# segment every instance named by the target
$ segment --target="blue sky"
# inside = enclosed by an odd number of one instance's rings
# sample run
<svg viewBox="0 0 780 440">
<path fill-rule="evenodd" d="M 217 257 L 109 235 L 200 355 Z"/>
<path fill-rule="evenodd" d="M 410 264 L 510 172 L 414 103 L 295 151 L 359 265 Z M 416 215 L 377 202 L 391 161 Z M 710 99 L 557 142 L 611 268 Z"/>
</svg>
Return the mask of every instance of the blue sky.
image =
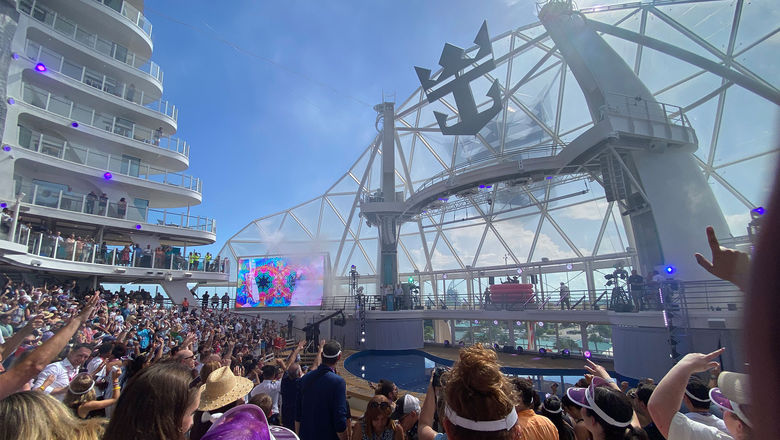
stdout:
<svg viewBox="0 0 780 440">
<path fill-rule="evenodd" d="M 218 242 L 204 250 L 218 251 L 224 242 L 252 219 L 276 212 L 318 195 L 344 173 L 375 135 L 373 105 L 382 101 L 382 93 L 395 95 L 396 102 L 403 102 L 419 85 L 413 66 L 436 67 L 444 42 L 469 47 L 483 20 L 487 20 L 491 36 L 536 20 L 534 1 L 392 1 L 372 2 L 248 1 L 215 2 L 174 0 L 147 0 L 145 14 L 153 24 L 154 60 L 164 69 L 164 97 L 180 107 L 178 136 L 192 144 L 190 174 L 204 179 L 204 203 L 191 209 L 191 213 L 218 219 Z"/>
</svg>

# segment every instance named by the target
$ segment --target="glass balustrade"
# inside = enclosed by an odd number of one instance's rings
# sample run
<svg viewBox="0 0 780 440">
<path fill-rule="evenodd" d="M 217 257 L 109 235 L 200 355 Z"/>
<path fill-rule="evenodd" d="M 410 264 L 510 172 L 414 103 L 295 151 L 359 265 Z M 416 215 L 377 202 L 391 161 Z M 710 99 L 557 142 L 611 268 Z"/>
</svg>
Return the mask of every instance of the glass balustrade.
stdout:
<svg viewBox="0 0 780 440">
<path fill-rule="evenodd" d="M 216 233 L 216 223 L 214 219 L 173 212 L 163 209 L 134 206 L 127 203 L 109 201 L 98 194 L 93 193 L 87 194 L 63 190 L 45 185 L 25 182 L 17 185 L 18 191 L 25 194 L 22 202 L 28 204 L 61 210 L 117 219 L 122 219 L 149 225 L 171 227 Z"/>
<path fill-rule="evenodd" d="M 86 47 L 137 69 L 153 78 L 161 84 L 163 83 L 163 73 L 159 66 L 150 60 L 140 57 L 122 45 L 105 39 L 84 29 L 71 20 L 60 15 L 36 0 L 18 0 L 18 10 L 59 33 Z M 132 16 L 132 9 L 124 8 Z"/>
<path fill-rule="evenodd" d="M 73 163 L 84 165 L 109 171 L 114 174 L 122 175 L 187 189 L 202 193 L 202 182 L 199 178 L 179 173 L 171 172 L 165 169 L 154 167 L 137 159 L 114 155 L 94 150 L 56 138 L 28 128 L 19 124 L 19 146 L 26 149 Z"/>
<path fill-rule="evenodd" d="M 99 112 L 92 108 L 82 104 L 76 103 L 69 99 L 55 94 L 36 86 L 22 82 L 22 101 L 42 109 L 85 125 L 168 150 L 173 151 L 188 157 L 189 153 L 189 145 L 181 139 L 163 135 L 162 128 L 152 129 L 138 125 L 129 120 L 104 113 Z"/>
<path fill-rule="evenodd" d="M 143 31 L 147 36 L 151 38 L 152 32 L 152 25 L 139 10 L 123 0 L 94 0 L 97 2 L 119 13 Z"/>
<path fill-rule="evenodd" d="M 214 256 L 191 252 L 186 257 L 182 255 L 182 248 L 169 246 L 154 249 L 129 246 L 110 246 L 105 243 L 98 243 L 91 237 L 84 237 L 73 234 L 66 237 L 56 232 L 36 232 L 31 230 L 29 226 L 19 223 L 13 242 L 27 246 L 27 252 L 36 256 L 75 262 L 116 266 L 120 267 L 160 269 L 203 272 L 224 273 L 226 269 L 223 259 Z"/>
<path fill-rule="evenodd" d="M 97 89 L 161 114 L 165 115 L 175 120 L 178 118 L 178 108 L 166 100 L 158 100 L 144 104 L 145 95 L 143 90 L 137 90 L 133 83 L 128 84 L 88 68 L 83 65 L 68 59 L 56 52 L 32 40 L 28 39 L 25 46 L 25 55 L 35 63 L 41 62 L 50 70 L 57 72 Z"/>
</svg>

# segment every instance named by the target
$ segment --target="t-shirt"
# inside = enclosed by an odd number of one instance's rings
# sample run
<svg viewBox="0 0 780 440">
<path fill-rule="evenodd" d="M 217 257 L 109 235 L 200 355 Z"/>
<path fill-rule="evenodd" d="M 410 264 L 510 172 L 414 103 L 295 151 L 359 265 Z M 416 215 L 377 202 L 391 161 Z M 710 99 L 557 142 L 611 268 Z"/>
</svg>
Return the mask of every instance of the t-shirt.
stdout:
<svg viewBox="0 0 780 440">
<path fill-rule="evenodd" d="M 291 423 L 294 427 L 295 415 L 295 405 L 298 383 L 298 379 L 292 379 L 285 371 L 285 373 L 281 381 L 280 391 L 282 419 L 283 425 L 287 426 Z"/>
<path fill-rule="evenodd" d="M 673 418 L 669 430 L 668 440 L 734 440 L 731 436 L 721 431 L 714 427 L 705 425 L 690 419 L 681 413 L 677 412 Z"/>
<path fill-rule="evenodd" d="M 724 421 L 710 413 L 705 413 L 689 412 L 684 414 L 690 419 L 703 424 L 714 427 L 724 432 L 728 433 L 728 431 Z"/>
<path fill-rule="evenodd" d="M 150 330 L 148 329 L 144 329 L 136 333 L 139 340 L 139 345 L 141 349 L 145 349 L 149 346 L 150 342 Z"/>
<path fill-rule="evenodd" d="M 277 380 L 265 380 L 257 385 L 250 393 L 250 398 L 258 394 L 264 393 L 269 395 L 272 399 L 272 414 L 279 414 L 279 409 L 278 404 L 281 386 L 281 381 Z"/>
</svg>

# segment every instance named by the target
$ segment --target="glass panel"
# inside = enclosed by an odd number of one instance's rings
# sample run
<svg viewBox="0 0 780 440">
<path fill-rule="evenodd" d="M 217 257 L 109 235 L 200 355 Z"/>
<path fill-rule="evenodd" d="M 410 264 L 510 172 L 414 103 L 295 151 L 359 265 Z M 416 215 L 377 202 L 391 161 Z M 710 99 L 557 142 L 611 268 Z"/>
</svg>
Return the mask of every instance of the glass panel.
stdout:
<svg viewBox="0 0 780 440">
<path fill-rule="evenodd" d="M 82 74 L 83 68 L 79 65 L 71 62 L 67 60 L 65 60 L 62 67 L 62 73 L 78 81 L 82 81 Z"/>
<path fill-rule="evenodd" d="M 138 177 L 140 168 L 140 159 L 130 156 L 124 155 L 122 156 L 121 173 L 123 174 Z"/>
<path fill-rule="evenodd" d="M 71 114 L 70 113 L 71 101 L 64 98 L 51 95 L 49 102 L 48 110 L 59 115 L 67 117 Z"/>
<path fill-rule="evenodd" d="M 114 129 L 114 133 L 127 137 L 131 137 L 134 123 L 126 119 L 117 117 Z"/>
<path fill-rule="evenodd" d="M 121 96 L 121 87 L 118 86 L 118 82 L 112 78 L 106 77 L 105 82 L 103 88 L 104 91 L 112 94 L 116 96 Z"/>
<path fill-rule="evenodd" d="M 134 139 L 147 143 L 151 143 L 152 135 L 152 131 L 146 127 L 136 126 L 134 133 Z M 159 140 L 154 144 L 159 146 Z"/>
<path fill-rule="evenodd" d="M 31 13 L 33 2 L 32 0 L 20 0 L 18 6 L 20 11 L 29 14 Z"/>
<path fill-rule="evenodd" d="M 102 153 L 98 153 L 94 151 L 90 151 L 87 160 L 87 165 L 97 168 L 105 169 L 108 164 L 108 155 Z"/>
<path fill-rule="evenodd" d="M 32 131 L 28 128 L 19 125 L 19 144 L 24 148 L 31 149 L 29 150 L 37 151 L 38 147 L 37 142 L 37 138 L 33 140 L 33 135 Z"/>
<path fill-rule="evenodd" d="M 128 49 L 118 44 L 114 43 L 114 58 L 124 63 L 126 63 L 128 58 Z"/>
<path fill-rule="evenodd" d="M 100 89 L 102 88 L 103 79 L 103 75 L 101 73 L 94 71 L 90 69 L 86 69 L 84 75 L 84 83 L 93 87 Z"/>
<path fill-rule="evenodd" d="M 98 37 L 96 41 L 95 48 L 98 52 L 102 53 L 108 56 L 111 56 L 112 50 L 112 42 L 105 40 L 102 39 Z"/>
<path fill-rule="evenodd" d="M 87 152 L 86 148 L 75 146 L 71 144 L 66 144 L 65 151 L 64 159 L 75 163 L 84 164 L 87 156 Z"/>
<path fill-rule="evenodd" d="M 53 138 L 49 136 L 44 136 L 42 140 L 41 153 L 56 157 L 61 157 L 63 149 L 63 141 Z"/>
<path fill-rule="evenodd" d="M 39 61 L 44 64 L 49 68 L 53 70 L 58 71 L 60 67 L 62 56 L 55 52 L 45 47 L 41 49 Z"/>
<path fill-rule="evenodd" d="M 37 4 L 32 12 L 32 17 L 39 21 L 52 25 L 54 20 L 54 13 L 44 8 Z"/>
<path fill-rule="evenodd" d="M 57 207 L 60 191 L 64 191 L 68 188 L 64 185 L 33 179 L 33 183 L 38 186 L 36 194 L 35 204 L 40 206 Z"/>
<path fill-rule="evenodd" d="M 87 32 L 80 28 L 78 28 L 76 32 L 75 39 L 79 42 L 89 47 L 94 47 L 96 40 L 96 36 Z"/>
<path fill-rule="evenodd" d="M 25 83 L 23 91 L 23 100 L 28 103 L 40 108 L 45 108 L 47 100 L 48 94 L 42 90 L 29 85 Z"/>
<path fill-rule="evenodd" d="M 105 0 L 101 1 L 107 6 L 113 9 L 118 12 L 121 12 L 123 0 Z"/>
<path fill-rule="evenodd" d="M 76 25 L 68 20 L 63 18 L 64 17 L 59 16 L 54 24 L 54 29 L 66 35 L 70 36 L 74 35 L 75 29 L 76 29 Z"/>
<path fill-rule="evenodd" d="M 82 198 L 80 195 L 72 193 L 63 193 L 60 209 L 77 212 L 82 212 Z"/>
<path fill-rule="evenodd" d="M 92 124 L 92 117 L 93 111 L 91 108 L 81 105 L 77 104 L 73 106 L 72 118 L 79 122 L 90 125 Z"/>
<path fill-rule="evenodd" d="M 38 54 L 40 47 L 41 46 L 37 43 L 29 40 L 28 39 L 25 53 L 27 57 L 31 58 L 31 59 L 35 60 L 38 58 Z"/>
<path fill-rule="evenodd" d="M 113 127 L 113 118 L 112 116 L 96 112 L 95 113 L 95 120 L 93 125 L 98 128 L 107 131 L 111 132 Z"/>
</svg>

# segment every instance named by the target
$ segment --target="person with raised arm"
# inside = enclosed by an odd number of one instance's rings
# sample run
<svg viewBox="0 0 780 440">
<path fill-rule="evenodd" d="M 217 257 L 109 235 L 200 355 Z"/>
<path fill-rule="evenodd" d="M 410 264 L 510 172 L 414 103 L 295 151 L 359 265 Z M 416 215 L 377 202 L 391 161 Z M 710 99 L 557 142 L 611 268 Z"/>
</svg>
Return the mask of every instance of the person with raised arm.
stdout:
<svg viewBox="0 0 780 440">
<path fill-rule="evenodd" d="M 40 346 L 32 351 L 26 358 L 0 376 L 0 399 L 5 398 L 19 389 L 26 383 L 40 374 L 53 358 L 61 351 L 76 332 L 91 316 L 100 298 L 98 293 L 89 298 L 79 314 L 70 320 L 66 325 Z M 45 376 L 41 382 L 47 378 Z"/>
<path fill-rule="evenodd" d="M 719 388 L 710 389 L 710 397 L 724 412 L 724 421 L 731 436 L 714 427 L 697 422 L 678 412 L 691 374 L 709 371 L 719 364 L 715 361 L 726 349 L 722 348 L 708 354 L 696 353 L 687 354 L 665 375 L 654 391 L 647 406 L 653 421 L 661 433 L 666 439 L 739 440 L 751 440 L 753 423 L 750 419 L 751 410 L 747 375 L 738 373 L 726 372 L 720 374 L 718 378 Z"/>
</svg>

